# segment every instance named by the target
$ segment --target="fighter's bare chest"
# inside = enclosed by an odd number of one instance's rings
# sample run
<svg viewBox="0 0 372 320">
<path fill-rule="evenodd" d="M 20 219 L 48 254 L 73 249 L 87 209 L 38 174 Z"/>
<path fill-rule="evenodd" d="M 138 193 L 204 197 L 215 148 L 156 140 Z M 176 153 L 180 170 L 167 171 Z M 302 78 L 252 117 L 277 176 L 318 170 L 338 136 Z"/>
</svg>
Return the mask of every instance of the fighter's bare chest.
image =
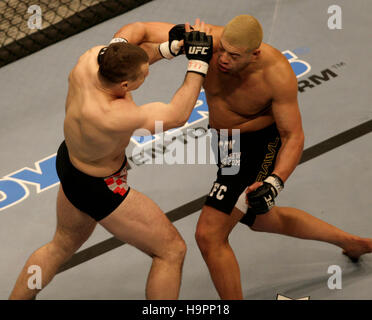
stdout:
<svg viewBox="0 0 372 320">
<path fill-rule="evenodd" d="M 227 108 L 240 114 L 249 116 L 260 111 L 271 103 L 272 95 L 270 88 L 259 75 L 248 79 L 242 80 L 224 76 L 217 70 L 212 69 L 208 74 L 203 85 L 207 96 L 209 108 Z"/>
</svg>

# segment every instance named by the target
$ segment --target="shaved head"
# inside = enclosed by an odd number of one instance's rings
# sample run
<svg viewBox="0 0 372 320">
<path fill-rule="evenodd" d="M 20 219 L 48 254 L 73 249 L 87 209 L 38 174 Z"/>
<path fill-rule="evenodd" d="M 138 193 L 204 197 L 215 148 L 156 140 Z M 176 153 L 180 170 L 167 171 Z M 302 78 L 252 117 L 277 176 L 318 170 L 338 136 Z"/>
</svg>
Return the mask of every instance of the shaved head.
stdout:
<svg viewBox="0 0 372 320">
<path fill-rule="evenodd" d="M 250 15 L 239 15 L 232 19 L 225 27 L 223 33 L 223 38 L 231 45 L 235 47 L 244 48 L 248 51 L 252 51 L 259 48 L 263 38 L 263 33 L 262 28 L 260 24 L 257 19 Z"/>
</svg>

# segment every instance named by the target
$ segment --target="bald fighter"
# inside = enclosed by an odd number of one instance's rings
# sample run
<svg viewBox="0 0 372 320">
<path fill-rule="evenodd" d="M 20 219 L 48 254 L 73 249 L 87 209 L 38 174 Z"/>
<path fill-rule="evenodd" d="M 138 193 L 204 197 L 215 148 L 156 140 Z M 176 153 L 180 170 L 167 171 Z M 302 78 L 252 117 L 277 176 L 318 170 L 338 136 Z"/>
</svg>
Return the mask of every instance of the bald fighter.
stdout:
<svg viewBox="0 0 372 320">
<path fill-rule="evenodd" d="M 230 146 L 230 150 L 226 158 L 219 158 L 217 177 L 208 196 L 197 225 L 196 239 L 204 259 L 208 266 L 214 284 L 221 299 L 243 299 L 239 266 L 228 240 L 229 235 L 239 221 L 256 231 L 276 233 L 299 238 L 323 241 L 339 246 L 351 259 L 358 259 L 361 255 L 372 251 L 372 240 L 352 235 L 322 221 L 299 209 L 275 206 L 275 199 L 281 191 L 300 160 L 304 144 L 304 135 L 297 97 L 297 79 L 288 61 L 278 50 L 263 42 L 263 31 L 261 25 L 252 15 L 241 15 L 234 18 L 225 26 L 209 25 L 214 41 L 214 52 L 207 75 L 203 84 L 209 108 L 209 125 L 218 131 L 214 137 L 217 144 Z M 168 38 L 168 34 L 178 40 L 182 39 L 181 25 L 176 25 L 160 22 L 146 22 L 126 25 L 116 35 L 125 36 L 134 43 L 154 46 Z M 227 166 L 232 166 L 240 162 L 238 173 L 234 175 L 223 175 L 223 169 Z M 231 147 L 236 139 L 240 139 L 240 152 L 235 152 Z M 162 55 L 169 60 L 180 53 Z M 234 136 L 232 129 L 240 129 L 240 134 Z M 229 135 L 223 135 L 222 129 L 228 129 Z M 179 32 L 175 33 L 173 28 L 178 28 Z"/>
<path fill-rule="evenodd" d="M 40 266 L 42 273 L 42 289 L 50 282 L 58 270 L 89 237 L 98 223 L 120 240 L 137 248 L 152 257 L 152 264 L 146 287 L 146 299 L 178 299 L 181 281 L 181 272 L 186 249 L 185 243 L 173 225 L 162 211 L 152 200 L 129 186 L 127 180 L 127 163 L 125 150 L 135 130 L 139 128 L 155 133 L 155 121 L 162 121 L 165 130 L 183 125 L 189 117 L 197 100 L 212 52 L 212 37 L 205 33 L 204 24 L 197 21 L 193 31 L 188 33 L 183 43 L 174 42 L 173 51 L 178 51 L 182 43 L 188 50 L 187 56 L 189 60 L 187 73 L 184 81 L 169 103 L 156 102 L 139 106 L 132 100 L 131 91 L 136 89 L 143 83 L 149 72 L 149 63 L 161 58 L 159 50 L 151 52 L 151 61 L 145 50 L 120 38 L 114 38 L 108 47 L 99 46 L 92 48 L 82 55 L 69 75 L 69 86 L 66 103 L 66 115 L 64 123 L 64 131 L 65 139 L 59 148 L 56 161 L 57 171 L 61 182 L 57 200 L 57 228 L 53 240 L 33 253 L 26 263 L 11 294 L 9 299 L 33 299 L 41 289 L 28 289 L 28 268 L 32 265 Z M 185 31 L 190 31 L 188 24 Z M 200 52 L 194 48 L 201 48 Z"/>
</svg>

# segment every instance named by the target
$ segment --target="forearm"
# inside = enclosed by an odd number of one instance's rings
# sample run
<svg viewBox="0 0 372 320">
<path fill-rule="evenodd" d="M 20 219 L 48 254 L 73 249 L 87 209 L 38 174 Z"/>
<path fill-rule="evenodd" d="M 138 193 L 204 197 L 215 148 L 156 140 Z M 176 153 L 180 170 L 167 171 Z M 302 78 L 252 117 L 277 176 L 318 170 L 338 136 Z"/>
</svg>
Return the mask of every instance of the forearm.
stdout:
<svg viewBox="0 0 372 320">
<path fill-rule="evenodd" d="M 150 65 L 157 61 L 161 60 L 163 58 L 159 50 L 159 44 L 156 43 L 144 42 L 139 45 L 142 49 L 144 49 L 145 50 L 149 57 L 149 63 Z"/>
<path fill-rule="evenodd" d="M 201 87 L 208 70 L 209 62 L 212 56 L 212 46 L 213 40 L 211 36 L 204 33 L 204 24 L 197 20 L 196 31 L 190 32 L 190 26 L 187 24 L 183 27 L 179 25 L 169 32 L 171 34 L 170 39 L 176 39 L 178 42 L 178 36 L 173 37 L 172 32 L 181 32 L 183 36 L 186 30 L 186 35 L 184 42 L 186 56 L 189 61 L 187 68 L 187 72 L 183 83 L 174 95 L 169 104 L 157 103 L 147 104 L 142 110 L 145 112 L 149 110 L 148 114 L 144 117 L 145 121 L 144 128 L 150 128 L 151 133 L 153 128 L 153 120 L 163 120 L 163 130 L 165 131 L 171 128 L 182 126 L 188 119 L 196 103 L 200 93 Z M 173 42 L 179 49 L 179 43 L 171 40 L 170 53 L 168 54 L 176 55 L 180 52 L 173 52 Z M 160 47 L 162 56 L 164 56 L 163 52 L 168 53 Z M 197 51 L 193 49 L 201 48 Z"/>
<path fill-rule="evenodd" d="M 122 37 L 128 40 L 129 43 L 140 45 L 144 42 L 160 43 L 164 42 L 168 40 L 168 31 L 172 28 L 173 24 L 166 23 L 160 22 L 137 22 L 125 25 L 121 28 L 115 33 L 114 37 Z"/>
<path fill-rule="evenodd" d="M 277 175 L 285 182 L 292 173 L 298 164 L 301 158 L 303 150 L 304 144 L 304 138 L 303 134 L 294 134 L 288 137 L 282 138 L 282 145 L 280 149 L 276 160 L 275 167 L 272 173 Z"/>
<path fill-rule="evenodd" d="M 172 118 L 177 124 L 177 126 L 182 126 L 187 121 L 190 116 L 199 96 L 204 77 L 199 74 L 191 72 L 187 72 L 183 85 L 180 87 L 174 95 L 170 103 L 171 109 Z"/>
<path fill-rule="evenodd" d="M 149 63 L 151 64 L 157 61 L 162 59 L 164 57 L 160 54 L 159 47 L 160 43 L 168 41 L 168 34 L 169 30 L 173 25 L 168 23 L 156 22 L 136 22 L 124 26 L 115 33 L 114 37 L 123 38 L 127 39 L 129 43 L 138 45 L 145 50 L 149 57 Z"/>
</svg>

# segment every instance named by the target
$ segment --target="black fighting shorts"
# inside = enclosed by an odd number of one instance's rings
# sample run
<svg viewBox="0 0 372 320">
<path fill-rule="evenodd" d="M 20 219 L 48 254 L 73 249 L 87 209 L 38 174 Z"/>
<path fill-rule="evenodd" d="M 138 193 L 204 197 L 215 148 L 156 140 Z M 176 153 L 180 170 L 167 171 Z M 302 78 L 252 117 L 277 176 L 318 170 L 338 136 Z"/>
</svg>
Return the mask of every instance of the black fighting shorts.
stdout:
<svg viewBox="0 0 372 320">
<path fill-rule="evenodd" d="M 111 176 L 99 178 L 90 176 L 80 171 L 73 166 L 70 160 L 65 142 L 63 142 L 59 147 L 56 160 L 56 168 L 64 193 L 71 203 L 78 209 L 86 213 L 94 219 L 98 221 L 106 217 L 115 210 L 128 195 L 130 188 L 127 184 L 126 156 L 120 169 Z"/>
<path fill-rule="evenodd" d="M 230 136 L 223 135 L 212 129 L 212 146 L 219 169 L 217 173 L 217 178 L 208 196 L 205 204 L 225 213 L 229 215 L 237 202 L 239 197 L 247 187 L 257 181 L 262 181 L 273 171 L 278 151 L 281 146 L 281 139 L 275 123 L 259 131 L 241 133 L 240 135 Z M 240 222 L 252 227 L 256 217 L 256 215 L 249 209 Z M 240 148 L 237 148 L 237 139 L 240 139 Z"/>
</svg>

